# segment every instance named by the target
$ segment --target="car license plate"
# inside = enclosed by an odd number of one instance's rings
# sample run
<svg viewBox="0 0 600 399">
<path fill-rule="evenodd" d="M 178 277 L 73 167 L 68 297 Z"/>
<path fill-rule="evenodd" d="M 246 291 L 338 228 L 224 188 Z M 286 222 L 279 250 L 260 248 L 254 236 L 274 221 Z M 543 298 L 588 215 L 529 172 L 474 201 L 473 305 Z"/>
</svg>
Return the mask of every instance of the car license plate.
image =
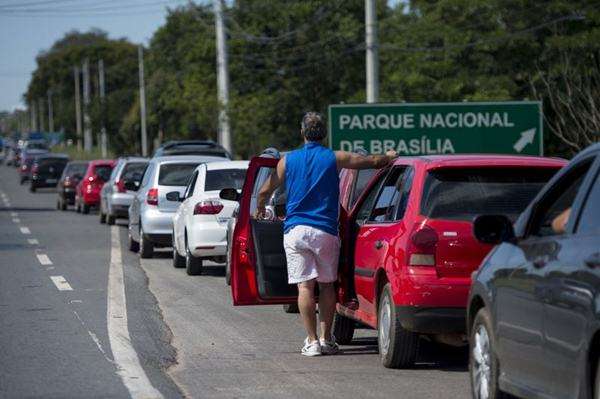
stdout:
<svg viewBox="0 0 600 399">
<path fill-rule="evenodd" d="M 45 181 L 49 184 L 53 184 L 57 182 L 57 179 L 48 179 Z"/>
</svg>

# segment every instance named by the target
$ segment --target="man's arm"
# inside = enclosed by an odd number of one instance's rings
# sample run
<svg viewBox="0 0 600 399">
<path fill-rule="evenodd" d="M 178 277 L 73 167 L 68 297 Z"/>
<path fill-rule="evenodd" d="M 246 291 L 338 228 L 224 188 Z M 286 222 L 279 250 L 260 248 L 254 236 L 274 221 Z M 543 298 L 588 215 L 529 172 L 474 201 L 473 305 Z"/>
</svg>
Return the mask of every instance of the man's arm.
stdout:
<svg viewBox="0 0 600 399">
<path fill-rule="evenodd" d="M 285 157 L 278 162 L 276 169 L 265 182 L 259 191 L 258 196 L 257 203 L 256 218 L 263 218 L 265 213 L 265 207 L 268 200 L 273 192 L 283 183 L 285 175 Z"/>
<path fill-rule="evenodd" d="M 397 153 L 394 151 L 389 151 L 384 155 L 362 155 L 355 153 L 343 151 L 336 151 L 335 154 L 338 169 L 374 169 L 372 168 L 378 169 L 386 166 L 397 157 Z"/>
</svg>

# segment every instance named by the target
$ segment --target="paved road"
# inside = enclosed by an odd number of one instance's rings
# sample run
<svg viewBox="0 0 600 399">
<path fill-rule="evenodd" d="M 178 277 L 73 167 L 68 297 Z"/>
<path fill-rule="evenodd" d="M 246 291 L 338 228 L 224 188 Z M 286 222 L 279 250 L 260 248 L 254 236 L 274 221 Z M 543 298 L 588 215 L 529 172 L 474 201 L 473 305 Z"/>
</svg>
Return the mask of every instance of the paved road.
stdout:
<svg viewBox="0 0 600 399">
<path fill-rule="evenodd" d="M 4 166 L 0 168 L 0 263 L 3 273 L 0 285 L 0 397 L 123 397 L 260 398 L 348 397 L 469 398 L 466 352 L 425 342 L 417 367 L 410 370 L 389 370 L 379 366 L 375 332 L 361 329 L 352 345 L 344 346 L 340 356 L 306 358 L 297 354 L 304 336 L 298 316 L 284 313 L 279 306 L 232 307 L 222 265 L 209 265 L 202 276 L 191 277 L 171 266 L 170 250 L 160 251 L 154 259 L 142 260 L 126 250 L 126 220 L 113 227 L 99 225 L 97 216 L 54 211 L 55 194 L 50 191 L 33 194 L 18 184 L 15 169 Z M 120 304 L 127 307 L 124 315 L 118 312 Z M 66 281 L 72 289 L 61 291 Z M 23 234 L 21 227 L 27 227 L 31 233 Z M 119 286 L 124 294 L 121 303 Z"/>
</svg>

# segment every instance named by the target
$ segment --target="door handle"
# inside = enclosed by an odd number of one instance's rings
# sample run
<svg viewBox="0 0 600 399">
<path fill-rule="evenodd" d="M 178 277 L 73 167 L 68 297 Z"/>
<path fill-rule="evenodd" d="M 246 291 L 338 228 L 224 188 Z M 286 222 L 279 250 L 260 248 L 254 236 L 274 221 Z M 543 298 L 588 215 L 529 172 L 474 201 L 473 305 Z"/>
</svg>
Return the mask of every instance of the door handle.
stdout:
<svg viewBox="0 0 600 399">
<path fill-rule="evenodd" d="M 375 243 L 375 248 L 377 249 L 381 249 L 383 246 L 383 241 L 379 240 L 378 239 Z"/>
<path fill-rule="evenodd" d="M 600 267 L 600 252 L 597 252 L 586 258 L 585 261 L 584 261 L 587 266 L 591 268 Z"/>
</svg>

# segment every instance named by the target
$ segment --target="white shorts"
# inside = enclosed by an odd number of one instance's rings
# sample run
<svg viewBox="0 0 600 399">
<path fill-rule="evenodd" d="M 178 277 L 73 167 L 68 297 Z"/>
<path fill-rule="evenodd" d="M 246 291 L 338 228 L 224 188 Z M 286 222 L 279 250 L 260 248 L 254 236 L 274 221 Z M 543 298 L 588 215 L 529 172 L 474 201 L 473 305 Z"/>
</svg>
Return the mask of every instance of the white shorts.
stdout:
<svg viewBox="0 0 600 399">
<path fill-rule="evenodd" d="M 294 227 L 284 235 L 284 248 L 286 253 L 288 274 L 288 284 L 294 284 L 315 279 L 319 282 L 324 283 L 330 283 L 337 280 L 337 276 L 340 247 L 340 239 L 336 236 L 322 231 L 313 227 L 301 225 Z"/>
</svg>

